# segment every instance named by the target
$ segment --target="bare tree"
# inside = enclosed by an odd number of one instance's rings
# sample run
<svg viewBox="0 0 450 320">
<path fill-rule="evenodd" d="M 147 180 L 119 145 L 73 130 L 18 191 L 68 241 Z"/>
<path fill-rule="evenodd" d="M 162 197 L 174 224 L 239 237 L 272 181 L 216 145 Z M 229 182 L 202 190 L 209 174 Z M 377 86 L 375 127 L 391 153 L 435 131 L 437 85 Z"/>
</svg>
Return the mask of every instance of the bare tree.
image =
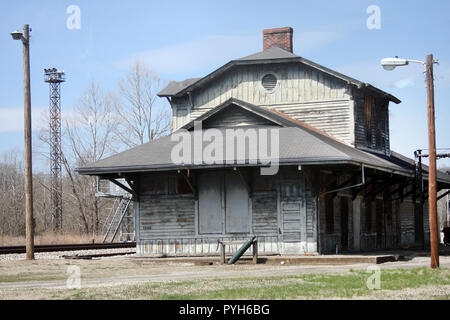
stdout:
<svg viewBox="0 0 450 320">
<path fill-rule="evenodd" d="M 79 225 L 80 229 L 87 233 L 98 234 L 100 227 L 100 219 L 101 212 L 105 205 L 106 201 L 95 196 L 96 190 L 96 182 L 94 177 L 77 175 L 74 171 L 74 168 L 86 165 L 89 163 L 94 162 L 110 154 L 114 149 L 113 137 L 112 132 L 115 125 L 112 115 L 111 102 L 111 96 L 105 93 L 93 80 L 88 88 L 76 104 L 72 116 L 66 121 L 65 138 L 65 142 L 62 159 L 64 168 L 67 175 L 67 181 L 70 187 L 71 195 L 70 200 L 78 210 L 79 216 Z"/>
<path fill-rule="evenodd" d="M 144 65 L 137 61 L 130 67 L 127 77 L 119 81 L 119 89 L 114 101 L 114 110 L 117 115 L 117 125 L 114 132 L 119 141 L 123 143 L 128 147 L 132 147 L 168 134 L 171 128 L 171 119 L 167 106 L 156 103 L 157 96 L 156 95 L 160 88 L 161 82 L 159 76 L 152 72 Z"/>
<path fill-rule="evenodd" d="M 0 162 L 0 234 L 9 235 L 25 235 L 25 230 L 24 201 L 24 177 L 23 170 L 24 166 L 23 159 L 23 152 L 17 149 L 13 149 L 4 153 L 3 152 Z"/>
<path fill-rule="evenodd" d="M 171 128 L 171 117 L 167 103 L 159 103 L 156 95 L 160 88 L 161 82 L 158 76 L 137 61 L 131 67 L 126 77 L 119 81 L 117 93 L 105 93 L 95 81 L 91 81 L 88 87 L 76 102 L 72 111 L 63 115 L 62 157 L 63 175 L 62 179 L 63 187 L 63 197 L 64 231 L 85 233 L 95 235 L 99 233 L 106 214 L 106 207 L 111 200 L 95 197 L 97 180 L 93 177 L 78 175 L 74 169 L 96 161 L 118 151 L 144 143 L 169 133 Z M 40 230 L 46 230 L 51 219 L 51 212 L 49 203 L 50 187 L 48 174 L 36 175 L 34 185 L 40 188 L 39 207 L 38 211 L 43 213 L 39 216 Z M 35 150 L 44 161 L 49 162 L 49 142 L 50 135 L 48 129 L 42 129 L 37 140 L 41 143 Z M 48 123 L 48 113 L 42 115 L 42 121 Z"/>
</svg>

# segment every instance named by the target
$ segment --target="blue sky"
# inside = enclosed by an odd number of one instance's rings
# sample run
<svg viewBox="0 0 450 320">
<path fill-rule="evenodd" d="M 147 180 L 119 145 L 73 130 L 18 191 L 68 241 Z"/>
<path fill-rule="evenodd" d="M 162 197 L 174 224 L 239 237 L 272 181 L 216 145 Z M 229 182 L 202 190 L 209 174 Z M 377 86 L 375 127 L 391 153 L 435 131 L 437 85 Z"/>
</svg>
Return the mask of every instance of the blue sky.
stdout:
<svg viewBox="0 0 450 320">
<path fill-rule="evenodd" d="M 276 27 L 290 26 L 294 28 L 294 53 L 362 81 L 368 82 L 398 97 L 403 103 L 390 105 L 391 149 L 410 157 L 416 148 L 427 148 L 426 93 L 422 66 L 412 64 L 387 73 L 378 65 L 382 58 L 395 56 L 423 60 L 431 52 L 441 63 L 435 67 L 436 131 L 438 148 L 450 148 L 450 21 L 450 2 L 446 0 L 424 1 L 369 1 L 359 0 L 335 1 L 126 1 L 1 1 L 0 3 L 0 137 L 0 153 L 15 147 L 23 150 L 23 85 L 21 44 L 12 40 L 9 33 L 27 23 L 31 26 L 31 66 L 33 125 L 35 132 L 46 124 L 41 121 L 41 113 L 48 108 L 48 85 L 43 82 L 43 68 L 54 67 L 66 70 L 67 82 L 62 85 L 62 112 L 68 114 L 90 81 L 94 79 L 107 89 L 115 90 L 118 79 L 125 74 L 130 63 L 137 57 L 145 62 L 165 80 L 182 80 L 186 78 L 204 76 L 230 60 L 251 54 L 262 50 L 262 29 Z M 380 7 L 381 21 L 380 29 L 368 30 L 366 22 L 370 15 L 366 11 L 371 4 Z M 66 23 L 71 14 L 65 13 L 70 4 L 80 7 L 80 29 L 68 29 Z M 450 159 L 438 161 L 438 166 L 450 165 Z"/>
</svg>

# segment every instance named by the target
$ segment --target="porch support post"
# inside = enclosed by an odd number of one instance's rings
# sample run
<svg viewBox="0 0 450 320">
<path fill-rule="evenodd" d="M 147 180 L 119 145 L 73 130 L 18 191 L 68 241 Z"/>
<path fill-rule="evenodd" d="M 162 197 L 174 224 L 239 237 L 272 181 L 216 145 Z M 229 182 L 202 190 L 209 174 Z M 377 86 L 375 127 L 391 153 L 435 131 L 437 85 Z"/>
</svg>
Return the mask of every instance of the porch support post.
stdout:
<svg viewBox="0 0 450 320">
<path fill-rule="evenodd" d="M 361 241 L 360 237 L 361 227 L 361 211 L 362 197 L 358 195 L 352 203 L 353 205 L 353 246 L 354 250 L 359 251 L 360 251 L 361 247 L 360 245 Z"/>
</svg>

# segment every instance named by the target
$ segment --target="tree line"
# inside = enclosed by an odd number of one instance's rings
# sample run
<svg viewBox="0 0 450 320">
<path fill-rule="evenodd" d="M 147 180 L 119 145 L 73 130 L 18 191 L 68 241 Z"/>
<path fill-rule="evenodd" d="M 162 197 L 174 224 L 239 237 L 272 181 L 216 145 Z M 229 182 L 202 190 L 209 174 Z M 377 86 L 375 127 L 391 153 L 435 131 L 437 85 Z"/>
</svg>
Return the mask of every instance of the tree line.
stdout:
<svg viewBox="0 0 450 320">
<path fill-rule="evenodd" d="M 168 134 L 171 130 L 171 111 L 167 103 L 161 99 L 157 100 L 156 94 L 163 86 L 162 80 L 146 66 L 136 60 L 129 69 L 127 74 L 118 81 L 117 90 L 107 91 L 93 79 L 76 101 L 73 107 L 73 111 L 62 115 L 62 137 L 61 141 L 63 222 L 60 232 L 79 234 L 99 235 L 105 219 L 112 205 L 112 200 L 94 196 L 97 190 L 97 182 L 95 177 L 78 175 L 75 169 L 113 154 Z M 24 191 L 24 166 L 23 151 L 16 148 L 6 152 L 0 156 L 0 235 L 21 236 L 25 234 Z M 52 231 L 51 181 L 48 173 L 33 173 L 33 190 L 35 229 L 37 234 Z M 33 158 L 39 157 L 49 164 L 50 132 L 48 128 L 40 131 L 33 145 Z M 48 113 L 43 118 L 48 123 Z"/>
</svg>

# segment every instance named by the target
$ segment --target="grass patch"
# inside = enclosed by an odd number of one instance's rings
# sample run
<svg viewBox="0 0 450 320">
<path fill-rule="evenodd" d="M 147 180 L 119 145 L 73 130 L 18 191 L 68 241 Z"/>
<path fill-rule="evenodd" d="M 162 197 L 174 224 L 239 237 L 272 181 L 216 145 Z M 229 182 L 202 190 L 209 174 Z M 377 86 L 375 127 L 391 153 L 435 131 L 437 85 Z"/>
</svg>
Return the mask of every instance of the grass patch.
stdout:
<svg viewBox="0 0 450 320">
<path fill-rule="evenodd" d="M 20 274 L 4 275 L 0 275 L 0 283 L 10 283 L 14 282 L 31 281 L 55 280 L 63 280 L 67 278 L 68 277 L 58 276 L 53 274 L 41 273 L 18 273 Z"/>
<path fill-rule="evenodd" d="M 188 299 L 201 300 L 246 299 L 320 299 L 341 298 L 348 299 L 363 296 L 369 296 L 381 291 L 379 290 L 368 290 L 366 283 L 367 279 L 371 274 L 365 271 L 354 271 L 341 275 L 310 274 L 298 276 L 229 279 L 217 280 L 185 281 L 154 283 L 150 283 L 104 288 L 81 289 L 64 297 L 68 299 L 175 299 L 179 300 Z M 381 270 L 381 290 L 398 290 L 428 286 L 450 285 L 450 270 L 442 268 L 438 270 L 431 270 L 427 268 L 409 269 Z M 433 297 L 439 299 L 450 299 L 450 294 Z"/>
</svg>

